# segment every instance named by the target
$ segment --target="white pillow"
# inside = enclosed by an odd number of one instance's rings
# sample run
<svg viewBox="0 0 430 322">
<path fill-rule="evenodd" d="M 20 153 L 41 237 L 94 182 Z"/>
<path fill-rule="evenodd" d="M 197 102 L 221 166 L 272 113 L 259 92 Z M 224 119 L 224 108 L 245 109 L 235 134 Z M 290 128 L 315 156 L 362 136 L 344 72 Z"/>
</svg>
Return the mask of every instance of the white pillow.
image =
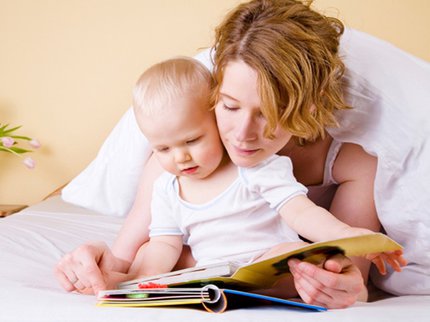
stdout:
<svg viewBox="0 0 430 322">
<path fill-rule="evenodd" d="M 62 198 L 66 201 L 98 212 L 106 215 L 121 216 L 125 216 L 128 212 L 134 200 L 139 179 L 143 167 L 151 152 L 148 142 L 141 132 L 136 122 L 133 109 L 129 108 L 109 135 L 103 144 L 95 159 L 75 178 L 62 190 Z"/>
</svg>

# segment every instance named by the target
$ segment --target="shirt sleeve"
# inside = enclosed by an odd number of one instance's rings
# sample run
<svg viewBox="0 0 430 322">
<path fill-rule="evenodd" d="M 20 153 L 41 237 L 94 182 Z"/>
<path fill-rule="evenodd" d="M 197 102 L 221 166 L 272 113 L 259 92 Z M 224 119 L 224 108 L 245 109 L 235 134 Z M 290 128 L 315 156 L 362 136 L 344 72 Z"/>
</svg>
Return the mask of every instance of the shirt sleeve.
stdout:
<svg viewBox="0 0 430 322">
<path fill-rule="evenodd" d="M 242 177 L 250 189 L 252 191 L 260 195 L 269 203 L 270 207 L 278 211 L 284 204 L 295 196 L 307 194 L 307 188 L 296 180 L 293 174 L 293 169 L 291 160 L 287 157 L 275 155 L 264 162 L 252 168 L 241 168 L 240 171 Z"/>
<path fill-rule="evenodd" d="M 154 184 L 151 205 L 151 213 L 152 217 L 151 220 L 149 236 L 152 237 L 166 235 L 184 235 L 179 228 L 173 211 L 172 204 L 174 196 L 174 190 L 171 176 L 163 174 Z"/>
</svg>

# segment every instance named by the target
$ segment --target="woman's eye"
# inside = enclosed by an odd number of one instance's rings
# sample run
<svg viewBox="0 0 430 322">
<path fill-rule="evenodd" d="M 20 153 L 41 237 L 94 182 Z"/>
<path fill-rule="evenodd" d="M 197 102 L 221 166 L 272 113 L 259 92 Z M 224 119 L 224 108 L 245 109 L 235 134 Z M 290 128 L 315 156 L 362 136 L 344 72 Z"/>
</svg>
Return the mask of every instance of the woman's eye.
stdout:
<svg viewBox="0 0 430 322">
<path fill-rule="evenodd" d="M 231 106 L 224 103 L 223 104 L 223 108 L 230 111 L 234 111 L 238 109 L 238 107 Z"/>
</svg>

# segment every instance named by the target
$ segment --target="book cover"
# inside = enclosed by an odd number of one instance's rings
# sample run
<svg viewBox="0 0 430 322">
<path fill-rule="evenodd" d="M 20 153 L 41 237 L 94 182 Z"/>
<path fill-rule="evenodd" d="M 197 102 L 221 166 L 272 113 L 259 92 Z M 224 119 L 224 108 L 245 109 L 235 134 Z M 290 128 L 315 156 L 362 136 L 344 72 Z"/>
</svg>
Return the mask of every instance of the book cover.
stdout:
<svg viewBox="0 0 430 322">
<path fill-rule="evenodd" d="M 233 307 L 254 306 L 268 304 L 281 305 L 296 309 L 302 309 L 314 311 L 326 311 L 327 309 L 321 306 L 307 304 L 299 301 L 295 301 L 231 289 L 223 289 L 213 285 L 209 284 L 199 288 L 162 288 L 128 289 L 100 291 L 97 297 L 98 301 L 97 305 L 103 307 L 142 307 L 193 306 L 198 305 L 212 313 L 222 313 L 227 309 Z"/>
</svg>

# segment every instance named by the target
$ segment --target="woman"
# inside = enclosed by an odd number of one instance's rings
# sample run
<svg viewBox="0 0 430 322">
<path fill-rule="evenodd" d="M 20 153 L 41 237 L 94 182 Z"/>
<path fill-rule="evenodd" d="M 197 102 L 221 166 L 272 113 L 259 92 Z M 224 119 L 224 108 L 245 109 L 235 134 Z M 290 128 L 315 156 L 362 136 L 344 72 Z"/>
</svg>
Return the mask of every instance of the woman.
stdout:
<svg viewBox="0 0 430 322">
<path fill-rule="evenodd" d="M 358 145 L 338 142 L 325 132 L 328 128 L 336 126 L 335 110 L 349 112 L 348 107 L 342 100 L 348 93 L 343 76 L 344 67 L 338 53 L 339 39 L 344 27 L 338 20 L 322 16 L 301 3 L 290 0 L 260 0 L 242 4 L 236 8 L 217 29 L 214 75 L 218 83 L 214 98 L 220 135 L 233 162 L 241 166 L 250 167 L 275 152 L 292 158 L 296 179 L 311 188 L 310 196 L 317 203 L 326 205 L 333 214 L 350 225 L 379 230 L 380 224 L 376 214 L 373 189 L 377 164 L 376 158 L 368 154 Z M 151 158 L 146 165 L 134 205 L 111 252 L 104 244 L 85 245 L 65 256 L 56 269 L 57 277 L 65 289 L 92 292 L 113 285 L 116 272 L 127 272 L 138 249 L 147 239 L 149 220 L 149 202 L 151 195 L 152 183 L 160 172 L 158 165 Z M 369 267 L 369 262 L 338 257 L 326 261 L 323 268 L 293 260 L 289 262 L 296 289 L 305 302 L 335 308 L 343 307 L 367 298 L 366 283 Z M 287 142 L 284 138 L 274 135 L 278 126 L 294 134 L 295 138 Z M 191 260 L 190 256 L 184 255 L 184 261 Z M 179 266 L 188 266 L 193 263 L 185 262 Z"/>
<path fill-rule="evenodd" d="M 327 134 L 325 129 L 336 125 L 334 111 L 348 108 L 342 99 L 342 78 L 344 67 L 338 55 L 339 39 L 344 27 L 338 20 L 319 15 L 301 3 L 294 1 L 254 1 L 242 5 L 232 12 L 217 29 L 214 60 L 214 74 L 217 82 L 215 110 L 220 134 L 229 156 L 235 164 L 244 167 L 252 167 L 274 153 L 289 156 L 293 162 L 294 173 L 297 180 L 310 188 L 310 197 L 320 204 L 333 199 L 328 210 L 338 218 L 351 225 L 364 227 L 376 231 L 380 229 L 373 198 L 373 185 L 376 168 L 376 158 L 369 155 L 358 145 L 345 144 L 335 141 Z M 303 299 L 310 303 L 318 303 L 316 292 L 326 295 L 316 281 L 296 273 L 295 278 L 296 288 Z M 336 183 L 338 188 L 334 197 L 316 192 L 330 183 Z M 368 261 L 355 259 L 354 263 L 360 268 L 366 285 L 369 266 Z M 277 128 L 283 128 L 294 135 L 295 139 L 289 140 L 275 135 Z M 359 299 L 367 299 L 364 286 Z M 307 288 L 306 282 L 313 283 L 314 288 Z M 357 203 L 357 197 L 362 201 Z"/>
</svg>

